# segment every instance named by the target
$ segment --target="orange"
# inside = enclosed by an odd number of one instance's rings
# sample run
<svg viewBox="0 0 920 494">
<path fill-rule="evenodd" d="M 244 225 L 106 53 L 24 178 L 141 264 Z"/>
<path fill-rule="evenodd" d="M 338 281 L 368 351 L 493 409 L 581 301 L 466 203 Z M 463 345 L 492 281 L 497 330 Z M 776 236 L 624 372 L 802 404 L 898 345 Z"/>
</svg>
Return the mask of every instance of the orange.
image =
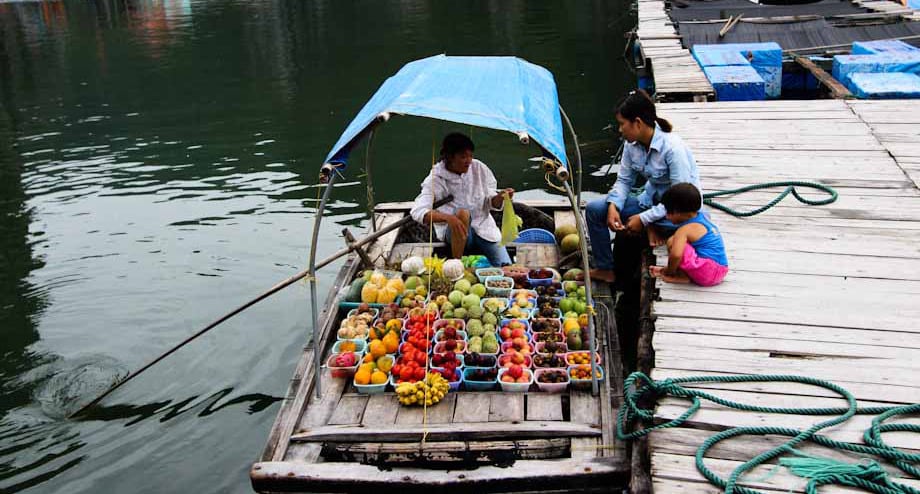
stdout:
<svg viewBox="0 0 920 494">
<path fill-rule="evenodd" d="M 369 355 L 375 360 L 380 357 L 387 353 L 387 349 L 385 344 L 380 340 L 374 340 L 370 342 L 369 348 L 370 352 Z"/>
<path fill-rule="evenodd" d="M 399 344 L 399 340 L 395 333 L 390 333 L 382 340 L 384 344 L 386 353 L 393 354 L 397 352 Z"/>
<path fill-rule="evenodd" d="M 373 372 L 370 377 L 371 384 L 382 384 L 387 382 L 388 378 L 386 374 L 378 370 Z"/>
<path fill-rule="evenodd" d="M 372 378 L 372 373 L 366 369 L 362 369 L 357 372 L 354 379 L 355 384 L 364 385 L 369 384 Z"/>
<path fill-rule="evenodd" d="M 354 342 L 350 341 L 343 341 L 339 346 L 340 351 L 341 353 L 348 352 L 354 352 L 356 349 L 356 345 Z"/>
</svg>

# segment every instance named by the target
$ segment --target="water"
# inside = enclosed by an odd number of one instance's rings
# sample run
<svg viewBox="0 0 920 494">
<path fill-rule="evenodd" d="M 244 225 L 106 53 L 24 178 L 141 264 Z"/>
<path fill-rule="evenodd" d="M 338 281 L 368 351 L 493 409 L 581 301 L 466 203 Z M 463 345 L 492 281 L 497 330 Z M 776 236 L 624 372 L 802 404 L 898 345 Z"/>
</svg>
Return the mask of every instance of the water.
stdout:
<svg viewBox="0 0 920 494">
<path fill-rule="evenodd" d="M 315 186 L 318 165 L 347 123 L 384 79 L 410 60 L 436 54 L 518 55 L 553 71 L 561 98 L 583 141 L 588 172 L 604 166 L 618 144 L 607 126 L 614 103 L 631 88 L 633 77 L 621 62 L 624 34 L 636 22 L 625 1 L 333 1 L 84 0 L 69 2 L 0 2 L 0 400 L 0 490 L 7 492 L 249 492 L 248 467 L 260 452 L 310 327 L 307 286 L 295 285 L 203 337 L 113 395 L 86 420 L 65 421 L 66 413 L 230 308 L 304 267 L 318 190 Z M 373 159 L 379 201 L 412 199 L 429 165 L 434 141 L 456 125 L 397 117 L 385 126 L 375 140 Z M 538 153 L 507 134 L 473 129 L 478 156 L 493 167 L 501 185 L 515 187 L 527 198 L 551 194 L 527 158 Z M 359 169 L 361 152 L 344 185 L 336 189 L 319 245 L 320 259 L 340 248 L 343 224 L 357 231 L 366 227 L 366 202 Z M 328 290 L 339 261 L 319 276 L 320 290 Z M 610 180 L 591 178 L 586 189 L 604 191 Z"/>
</svg>

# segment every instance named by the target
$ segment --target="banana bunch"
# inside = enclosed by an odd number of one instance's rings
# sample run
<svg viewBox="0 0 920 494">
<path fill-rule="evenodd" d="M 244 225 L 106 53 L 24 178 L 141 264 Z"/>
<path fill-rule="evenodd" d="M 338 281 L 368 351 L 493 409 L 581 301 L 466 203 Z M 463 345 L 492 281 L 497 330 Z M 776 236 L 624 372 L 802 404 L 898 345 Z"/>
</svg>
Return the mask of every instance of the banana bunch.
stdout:
<svg viewBox="0 0 920 494">
<path fill-rule="evenodd" d="M 449 390 L 449 382 L 438 373 L 430 372 L 425 379 L 414 383 L 405 382 L 397 385 L 396 392 L 399 402 L 404 405 L 422 405 L 431 406 L 439 402 L 446 395 Z"/>
</svg>

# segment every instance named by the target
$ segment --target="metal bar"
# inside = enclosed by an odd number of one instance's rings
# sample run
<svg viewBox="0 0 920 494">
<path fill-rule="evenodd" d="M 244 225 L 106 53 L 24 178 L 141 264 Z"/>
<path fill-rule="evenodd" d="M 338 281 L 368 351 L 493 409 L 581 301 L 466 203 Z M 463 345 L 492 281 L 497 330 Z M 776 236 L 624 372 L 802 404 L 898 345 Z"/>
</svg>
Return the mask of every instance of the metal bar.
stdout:
<svg viewBox="0 0 920 494">
<path fill-rule="evenodd" d="M 376 221 L 374 213 L 375 205 L 375 201 L 371 167 L 371 148 L 375 132 L 374 130 L 370 130 L 366 144 L 365 155 L 366 188 L 367 193 L 368 209 L 370 217 L 371 232 L 376 232 Z"/>
<path fill-rule="evenodd" d="M 559 107 L 560 112 L 566 123 L 572 137 L 576 153 L 577 165 L 577 181 L 575 197 L 576 201 L 575 204 L 580 206 L 581 202 L 582 178 L 583 175 L 582 170 L 582 159 L 578 139 L 570 120 L 560 103 Z M 576 207 L 576 216 L 579 212 Z"/>
<path fill-rule="evenodd" d="M 576 202 L 571 187 L 565 180 L 564 185 L 573 210 L 575 214 L 576 226 L 581 239 L 580 243 L 580 247 L 582 255 L 582 262 L 585 279 L 585 293 L 587 305 L 592 308 L 591 313 L 588 318 L 590 360 L 591 364 L 592 394 L 597 397 L 599 390 L 599 384 L 597 380 L 597 371 L 598 365 L 595 357 L 597 352 L 596 326 L 593 311 L 594 306 L 591 289 L 591 284 L 589 264 L 586 240 L 587 238 L 586 228 L 583 217 L 580 210 L 580 202 Z"/>
<path fill-rule="evenodd" d="M 316 253 L 319 233 L 326 202 L 331 194 L 333 186 L 339 174 L 334 171 L 330 174 L 329 179 L 316 213 L 312 236 L 309 260 L 309 272 L 312 317 L 313 327 L 312 341 L 314 348 L 314 376 L 313 374 L 315 394 L 317 398 L 321 397 L 321 381 L 320 377 L 321 369 L 321 354 L 322 350 L 319 344 L 317 332 L 319 330 L 318 321 L 318 307 L 316 289 Z"/>
</svg>

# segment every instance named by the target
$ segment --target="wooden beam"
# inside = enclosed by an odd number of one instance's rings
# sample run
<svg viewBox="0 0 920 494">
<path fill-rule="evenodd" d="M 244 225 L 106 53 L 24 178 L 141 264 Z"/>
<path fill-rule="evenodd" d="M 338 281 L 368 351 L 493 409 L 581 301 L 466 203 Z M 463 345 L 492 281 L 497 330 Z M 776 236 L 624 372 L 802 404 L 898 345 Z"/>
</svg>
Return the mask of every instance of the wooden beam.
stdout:
<svg viewBox="0 0 920 494">
<path fill-rule="evenodd" d="M 851 92 L 831 75 L 817 65 L 807 57 L 795 56 L 795 61 L 801 66 L 810 72 L 817 80 L 830 89 L 833 98 L 838 99 L 852 98 L 853 96 Z"/>
<path fill-rule="evenodd" d="M 362 261 L 362 265 L 366 267 L 373 267 L 373 261 L 369 258 L 367 254 L 362 247 L 358 246 L 355 238 L 348 228 L 344 228 L 342 231 L 344 237 L 345 237 L 347 246 L 355 252 L 356 252 Z"/>
<path fill-rule="evenodd" d="M 457 441 L 401 443 L 374 442 L 370 443 L 326 443 L 323 449 L 323 461 L 347 461 L 372 464 L 377 463 L 388 464 L 449 463 L 483 463 L 506 462 L 514 460 L 562 458 L 570 455 L 571 438 L 551 438 L 549 439 L 534 439 L 515 441 Z M 560 395 L 546 395 L 558 398 Z"/>
<path fill-rule="evenodd" d="M 534 421 L 522 422 L 495 422 L 437 424 L 429 424 L 426 441 L 464 441 L 521 438 L 539 438 L 554 437 L 601 436 L 601 431 L 597 426 L 579 423 Z M 354 426 L 330 426 L 320 427 L 292 435 L 291 441 L 328 442 L 420 442 L 424 432 L 421 427 L 415 426 L 409 427 L 397 425 L 385 428 Z"/>
</svg>

